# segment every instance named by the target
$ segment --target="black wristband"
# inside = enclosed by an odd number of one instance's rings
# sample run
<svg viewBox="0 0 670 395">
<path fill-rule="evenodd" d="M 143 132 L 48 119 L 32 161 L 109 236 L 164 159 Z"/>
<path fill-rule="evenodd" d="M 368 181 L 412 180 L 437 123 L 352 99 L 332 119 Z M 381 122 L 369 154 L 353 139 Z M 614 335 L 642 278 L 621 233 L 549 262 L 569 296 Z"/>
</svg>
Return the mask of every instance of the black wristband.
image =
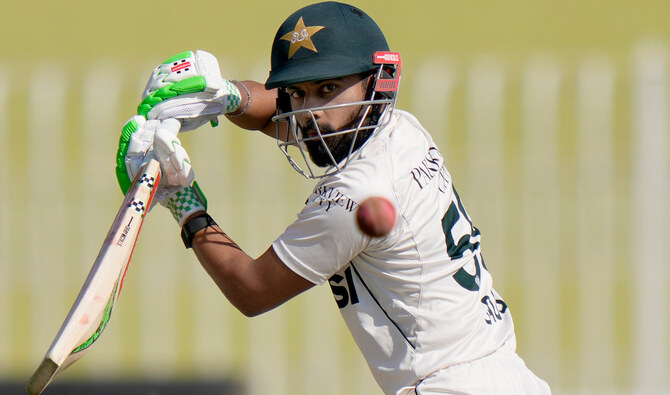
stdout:
<svg viewBox="0 0 670 395">
<path fill-rule="evenodd" d="M 199 231 L 210 226 L 217 225 L 217 223 L 206 213 L 201 214 L 188 220 L 183 226 L 181 232 L 181 237 L 184 244 L 187 249 L 191 248 L 194 236 Z"/>
</svg>

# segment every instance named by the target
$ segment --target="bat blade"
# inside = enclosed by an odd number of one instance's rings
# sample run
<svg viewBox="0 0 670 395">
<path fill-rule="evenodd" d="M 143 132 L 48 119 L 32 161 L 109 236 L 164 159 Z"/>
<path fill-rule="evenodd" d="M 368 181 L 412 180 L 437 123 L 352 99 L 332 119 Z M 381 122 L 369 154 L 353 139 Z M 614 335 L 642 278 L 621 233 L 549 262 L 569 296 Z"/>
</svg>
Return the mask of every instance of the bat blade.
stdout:
<svg viewBox="0 0 670 395">
<path fill-rule="evenodd" d="M 146 213 L 149 209 L 161 178 L 160 167 L 158 161 L 152 160 L 142 167 L 133 181 L 110 228 L 94 263 L 75 301 L 41 363 L 30 379 L 26 388 L 31 395 L 39 394 L 65 369 L 84 355 L 99 337 L 109 321 L 115 303 L 119 296 L 125 277 Z"/>
</svg>

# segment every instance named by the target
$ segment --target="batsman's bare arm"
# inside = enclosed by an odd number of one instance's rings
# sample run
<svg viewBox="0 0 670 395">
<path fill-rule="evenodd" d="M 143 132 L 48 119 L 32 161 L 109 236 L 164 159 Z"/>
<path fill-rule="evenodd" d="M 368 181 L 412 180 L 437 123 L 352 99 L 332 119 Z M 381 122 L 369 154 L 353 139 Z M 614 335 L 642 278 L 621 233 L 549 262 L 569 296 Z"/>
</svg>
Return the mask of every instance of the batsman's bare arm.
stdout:
<svg viewBox="0 0 670 395">
<path fill-rule="evenodd" d="M 271 247 L 257 259 L 253 259 L 247 254 L 217 226 L 210 226 L 196 233 L 193 240 L 192 248 L 197 257 L 204 268 L 230 302 L 245 315 L 249 317 L 259 315 L 276 307 L 302 292 L 307 290 L 315 285 L 297 274 L 287 267 L 279 258 Z"/>
<path fill-rule="evenodd" d="M 275 115 L 277 107 L 277 89 L 266 90 L 264 84 L 254 81 L 246 80 L 248 81 L 234 81 L 241 95 L 241 101 L 238 112 L 230 114 L 227 119 L 239 127 L 248 130 L 258 130 L 271 137 L 276 139 L 276 124 L 270 120 Z"/>
<path fill-rule="evenodd" d="M 255 316 L 275 308 L 291 298 L 315 285 L 289 269 L 279 258 L 271 247 L 258 258 L 254 259 L 247 254 L 216 225 L 199 231 L 194 237 L 192 245 L 193 251 L 204 268 L 230 302 L 246 316 Z M 276 138 L 276 124 L 270 120 L 276 113 L 277 89 L 267 90 L 263 84 L 252 81 L 234 81 L 242 96 L 238 113 L 229 114 L 228 119 L 239 127 L 249 130 L 258 130 L 271 137 Z M 202 213 L 194 213 L 194 217 Z"/>
</svg>

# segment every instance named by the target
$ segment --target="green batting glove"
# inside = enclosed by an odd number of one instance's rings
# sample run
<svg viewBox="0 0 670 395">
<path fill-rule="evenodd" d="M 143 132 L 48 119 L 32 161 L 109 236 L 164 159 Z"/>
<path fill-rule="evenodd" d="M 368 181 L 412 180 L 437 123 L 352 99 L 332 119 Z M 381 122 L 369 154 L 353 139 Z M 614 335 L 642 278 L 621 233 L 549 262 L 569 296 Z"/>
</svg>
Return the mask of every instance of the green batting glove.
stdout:
<svg viewBox="0 0 670 395">
<path fill-rule="evenodd" d="M 135 115 L 124 124 L 118 145 L 116 157 L 116 175 L 118 183 L 122 191 L 125 195 L 132 182 L 135 175 L 142 164 L 147 153 L 152 148 L 155 130 L 159 123 L 158 121 L 147 122 L 143 116 Z"/>
<path fill-rule="evenodd" d="M 171 57 L 155 68 L 143 92 L 142 101 L 138 107 L 138 114 L 144 116 L 148 119 L 159 119 L 176 118 L 182 122 L 182 131 L 192 130 L 208 122 L 215 126 L 219 115 L 235 112 L 239 108 L 241 101 L 241 96 L 239 91 L 233 83 L 221 77 L 217 59 L 211 53 L 199 50 L 195 52 L 187 51 Z"/>
<path fill-rule="evenodd" d="M 162 171 L 161 184 L 156 192 L 154 203 L 159 203 L 169 209 L 172 215 L 181 227 L 186 219 L 193 214 L 207 209 L 207 200 L 197 182 L 193 181 L 188 155 L 181 145 L 177 136 L 180 127 L 179 122 L 172 119 L 163 122 L 156 120 L 146 120 L 143 116 L 135 115 L 124 126 L 119 142 L 117 157 L 116 175 L 120 188 L 125 194 L 142 165 L 151 158 L 155 158 L 160 162 Z"/>
</svg>

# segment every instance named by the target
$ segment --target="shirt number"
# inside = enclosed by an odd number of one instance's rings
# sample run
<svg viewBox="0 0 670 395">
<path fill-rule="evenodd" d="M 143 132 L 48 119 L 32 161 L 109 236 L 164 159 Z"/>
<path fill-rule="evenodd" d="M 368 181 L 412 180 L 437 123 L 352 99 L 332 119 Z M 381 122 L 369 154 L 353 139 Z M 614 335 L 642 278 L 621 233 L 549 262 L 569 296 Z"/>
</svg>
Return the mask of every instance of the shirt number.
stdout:
<svg viewBox="0 0 670 395">
<path fill-rule="evenodd" d="M 479 241 L 472 241 L 481 234 L 478 229 L 474 227 L 455 189 L 453 190 L 455 201 L 452 201 L 447 211 L 441 220 L 447 248 L 447 253 L 451 259 L 458 259 L 462 257 L 466 251 L 475 251 L 479 245 Z M 478 291 L 480 286 L 481 270 L 487 268 L 476 255 L 475 258 L 475 275 L 468 273 L 464 268 L 460 268 L 453 276 L 454 280 L 462 287 L 470 291 Z"/>
</svg>

